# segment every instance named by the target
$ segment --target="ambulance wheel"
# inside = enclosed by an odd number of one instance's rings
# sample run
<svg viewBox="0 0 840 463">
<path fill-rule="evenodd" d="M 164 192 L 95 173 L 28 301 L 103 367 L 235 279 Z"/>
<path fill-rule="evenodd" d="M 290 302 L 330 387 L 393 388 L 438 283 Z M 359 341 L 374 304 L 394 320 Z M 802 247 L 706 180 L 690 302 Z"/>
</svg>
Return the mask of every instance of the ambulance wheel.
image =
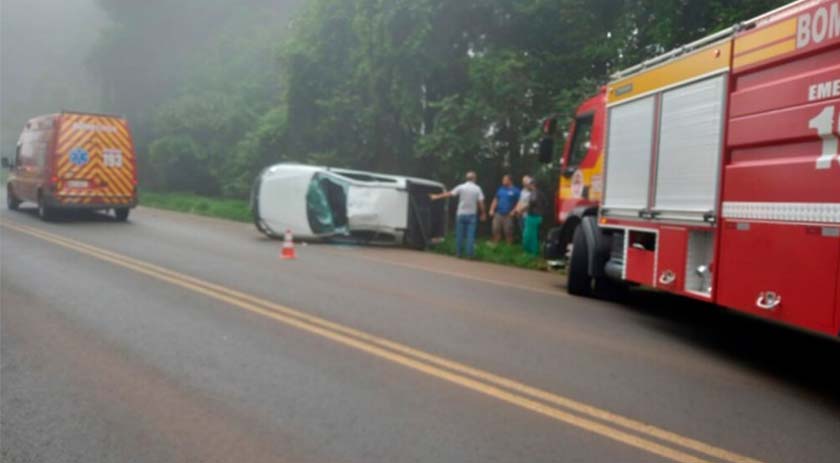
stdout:
<svg viewBox="0 0 840 463">
<path fill-rule="evenodd" d="M 39 218 L 43 221 L 49 221 L 53 220 L 54 216 L 54 212 L 52 208 L 47 205 L 45 199 L 39 193 L 38 200 L 38 214 Z"/>
<path fill-rule="evenodd" d="M 130 208 L 117 208 L 113 211 L 115 212 L 115 216 L 117 221 L 123 222 L 127 221 L 130 212 Z"/>
<path fill-rule="evenodd" d="M 8 209 L 14 211 L 18 210 L 19 206 L 21 202 L 14 194 L 10 185 L 7 189 L 6 201 Z"/>
<path fill-rule="evenodd" d="M 592 292 L 592 279 L 588 273 L 589 250 L 587 245 L 582 227 L 578 226 L 575 230 L 573 235 L 571 255 L 569 259 L 567 289 L 570 294 L 578 296 L 591 296 Z"/>
</svg>

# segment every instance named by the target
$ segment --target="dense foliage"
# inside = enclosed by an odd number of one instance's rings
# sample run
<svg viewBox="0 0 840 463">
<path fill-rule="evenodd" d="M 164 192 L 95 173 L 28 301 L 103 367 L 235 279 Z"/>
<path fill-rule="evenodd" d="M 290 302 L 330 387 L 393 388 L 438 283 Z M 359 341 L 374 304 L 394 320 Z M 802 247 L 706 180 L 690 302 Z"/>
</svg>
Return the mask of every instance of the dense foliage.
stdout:
<svg viewBox="0 0 840 463">
<path fill-rule="evenodd" d="M 143 184 L 157 188 L 238 197 L 246 196 L 253 176 L 265 165 L 286 159 L 438 178 L 452 185 L 467 169 L 476 169 L 488 187 L 504 172 L 521 173 L 538 170 L 534 154 L 540 118 L 553 113 L 567 115 L 615 70 L 776 7 L 781 0 L 309 0 L 297 9 L 293 20 L 286 15 L 298 0 L 148 0 L 99 0 L 114 22 L 89 60 L 91 67 L 103 78 L 104 95 L 112 110 L 130 114 L 143 158 Z"/>
</svg>

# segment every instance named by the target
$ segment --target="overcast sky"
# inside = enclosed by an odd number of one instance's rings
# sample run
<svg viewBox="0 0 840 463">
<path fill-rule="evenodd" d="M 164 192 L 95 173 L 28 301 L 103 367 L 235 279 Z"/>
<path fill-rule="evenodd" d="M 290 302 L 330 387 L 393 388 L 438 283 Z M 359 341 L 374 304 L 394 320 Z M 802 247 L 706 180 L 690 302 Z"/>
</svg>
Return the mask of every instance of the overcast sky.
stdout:
<svg viewBox="0 0 840 463">
<path fill-rule="evenodd" d="M 70 109 L 97 110 L 98 89 L 95 83 L 90 81 L 84 62 L 106 19 L 98 9 L 94 0 L 0 0 L 0 124 L 2 128 L 0 147 L 4 152 L 16 142 L 17 133 L 28 118 L 37 114 L 54 112 L 65 108 Z"/>
</svg>

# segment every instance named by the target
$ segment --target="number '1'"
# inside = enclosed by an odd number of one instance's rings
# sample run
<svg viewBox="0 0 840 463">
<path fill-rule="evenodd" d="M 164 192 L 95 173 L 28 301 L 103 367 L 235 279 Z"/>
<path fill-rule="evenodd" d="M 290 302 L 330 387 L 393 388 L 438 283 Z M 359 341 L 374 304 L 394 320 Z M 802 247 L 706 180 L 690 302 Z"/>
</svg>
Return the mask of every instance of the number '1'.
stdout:
<svg viewBox="0 0 840 463">
<path fill-rule="evenodd" d="M 817 159 L 816 166 L 818 170 L 830 169 L 833 160 L 837 158 L 840 164 L 840 149 L 838 149 L 838 135 L 840 135 L 840 120 L 838 121 L 837 136 L 832 132 L 835 119 L 835 106 L 828 106 L 818 115 L 809 121 L 809 128 L 817 131 L 822 140 L 822 155 Z"/>
</svg>

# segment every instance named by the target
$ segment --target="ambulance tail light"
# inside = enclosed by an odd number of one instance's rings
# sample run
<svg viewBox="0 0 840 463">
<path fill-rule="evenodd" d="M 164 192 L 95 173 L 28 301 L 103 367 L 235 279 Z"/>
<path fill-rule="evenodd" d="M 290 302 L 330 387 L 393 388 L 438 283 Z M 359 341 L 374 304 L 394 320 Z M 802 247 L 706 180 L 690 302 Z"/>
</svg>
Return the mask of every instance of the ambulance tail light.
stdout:
<svg viewBox="0 0 840 463">
<path fill-rule="evenodd" d="M 58 191 L 62 189 L 63 185 L 60 178 L 58 176 L 54 175 L 52 176 L 51 176 L 49 180 L 48 189 L 51 191 Z"/>
</svg>

